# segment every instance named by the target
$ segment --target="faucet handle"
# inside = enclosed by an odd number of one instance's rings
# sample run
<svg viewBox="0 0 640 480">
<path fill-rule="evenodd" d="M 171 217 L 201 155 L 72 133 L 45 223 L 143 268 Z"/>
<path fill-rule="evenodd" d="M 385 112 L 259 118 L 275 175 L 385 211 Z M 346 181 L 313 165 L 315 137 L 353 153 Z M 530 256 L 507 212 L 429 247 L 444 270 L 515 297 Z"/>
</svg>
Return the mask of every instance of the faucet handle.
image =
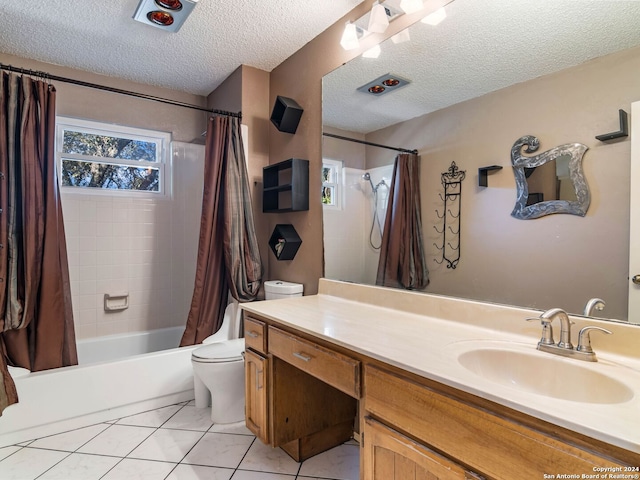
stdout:
<svg viewBox="0 0 640 480">
<path fill-rule="evenodd" d="M 612 334 L 612 332 L 606 329 L 600 327 L 594 326 L 586 326 L 579 331 L 577 351 L 587 353 L 593 353 L 590 340 L 590 331 L 598 331 L 602 332 L 606 334 Z"/>
<path fill-rule="evenodd" d="M 527 321 L 540 321 L 543 327 L 542 331 L 542 335 L 538 345 L 554 345 L 555 343 L 553 337 L 553 332 L 551 324 L 552 319 L 547 319 L 540 317 L 531 317 L 524 319 Z"/>
</svg>

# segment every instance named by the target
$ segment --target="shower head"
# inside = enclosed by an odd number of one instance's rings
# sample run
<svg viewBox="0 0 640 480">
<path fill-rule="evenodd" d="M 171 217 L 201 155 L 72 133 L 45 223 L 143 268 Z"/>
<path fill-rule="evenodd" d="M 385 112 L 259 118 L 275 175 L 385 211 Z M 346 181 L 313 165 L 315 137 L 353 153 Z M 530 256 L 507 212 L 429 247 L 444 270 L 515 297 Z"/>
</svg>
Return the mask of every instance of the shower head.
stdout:
<svg viewBox="0 0 640 480">
<path fill-rule="evenodd" d="M 376 189 L 371 179 L 371 177 L 369 173 L 368 172 L 364 174 L 363 173 L 362 177 L 365 181 L 369 181 L 370 184 L 373 191 L 375 192 Z"/>
</svg>

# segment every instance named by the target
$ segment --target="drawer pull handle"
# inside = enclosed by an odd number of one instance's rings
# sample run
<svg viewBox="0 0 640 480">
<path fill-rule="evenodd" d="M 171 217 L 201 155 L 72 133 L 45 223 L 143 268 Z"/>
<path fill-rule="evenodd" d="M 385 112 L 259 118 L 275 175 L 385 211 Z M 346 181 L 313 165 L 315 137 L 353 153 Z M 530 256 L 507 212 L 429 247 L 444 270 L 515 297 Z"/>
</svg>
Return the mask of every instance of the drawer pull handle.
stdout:
<svg viewBox="0 0 640 480">
<path fill-rule="evenodd" d="M 263 388 L 262 384 L 261 386 L 260 383 L 260 377 L 262 376 L 263 372 L 263 370 L 260 370 L 256 371 L 256 390 L 259 390 Z"/>
<path fill-rule="evenodd" d="M 252 338 L 256 338 L 259 337 L 259 334 L 253 331 L 248 331 L 247 330 L 246 335 Z"/>
<path fill-rule="evenodd" d="M 302 360 L 306 362 L 309 362 L 312 358 L 312 357 L 299 352 L 293 352 L 293 356 Z"/>
</svg>

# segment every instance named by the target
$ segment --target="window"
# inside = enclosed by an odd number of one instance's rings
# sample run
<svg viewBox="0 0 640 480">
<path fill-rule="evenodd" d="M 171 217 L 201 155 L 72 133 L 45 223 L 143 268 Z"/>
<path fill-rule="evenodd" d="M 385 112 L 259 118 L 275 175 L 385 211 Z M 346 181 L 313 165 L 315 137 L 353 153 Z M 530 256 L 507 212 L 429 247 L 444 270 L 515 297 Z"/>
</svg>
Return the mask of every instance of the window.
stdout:
<svg viewBox="0 0 640 480">
<path fill-rule="evenodd" d="M 57 117 L 57 127 L 56 146 L 58 165 L 62 187 L 69 190 L 76 189 L 81 192 L 159 196 L 167 195 L 170 189 L 168 161 L 170 134 L 166 133 L 119 126 L 90 121 L 61 117 Z"/>
<path fill-rule="evenodd" d="M 324 207 L 339 209 L 341 208 L 340 190 L 342 175 L 342 162 L 334 160 L 323 159 L 322 172 L 322 203 Z"/>
</svg>

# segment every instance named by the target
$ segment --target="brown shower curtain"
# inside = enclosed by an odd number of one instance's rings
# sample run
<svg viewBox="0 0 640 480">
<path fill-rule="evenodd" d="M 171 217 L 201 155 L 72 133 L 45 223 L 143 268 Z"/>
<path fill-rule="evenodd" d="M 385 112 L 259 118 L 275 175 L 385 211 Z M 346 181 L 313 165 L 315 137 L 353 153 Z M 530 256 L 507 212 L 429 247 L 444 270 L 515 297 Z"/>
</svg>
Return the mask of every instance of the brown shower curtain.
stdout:
<svg viewBox="0 0 640 480">
<path fill-rule="evenodd" d="M 240 128 L 240 119 L 224 116 L 217 116 L 209 119 L 206 138 L 204 186 L 196 275 L 192 300 L 185 330 L 179 346 L 199 344 L 208 336 L 216 332 L 221 326 L 229 292 L 237 301 L 250 301 L 255 299 L 260 288 L 262 269 L 254 225 L 248 178 Z"/>
<path fill-rule="evenodd" d="M 376 284 L 389 287 L 409 289 L 425 289 L 429 282 L 428 271 L 426 265 L 421 218 L 421 207 L 419 177 L 419 159 L 418 155 L 402 153 L 396 157 L 390 190 L 378 267 Z"/>
<path fill-rule="evenodd" d="M 3 72 L 0 76 L 0 323 L 2 330 L 0 337 L 0 373 L 2 380 L 0 391 L 0 412 L 9 405 L 17 401 L 15 387 L 8 373 L 7 364 L 26 368 L 35 371 L 77 364 L 77 359 L 64 227 L 56 173 L 55 150 L 55 89 L 47 83 Z"/>
</svg>

